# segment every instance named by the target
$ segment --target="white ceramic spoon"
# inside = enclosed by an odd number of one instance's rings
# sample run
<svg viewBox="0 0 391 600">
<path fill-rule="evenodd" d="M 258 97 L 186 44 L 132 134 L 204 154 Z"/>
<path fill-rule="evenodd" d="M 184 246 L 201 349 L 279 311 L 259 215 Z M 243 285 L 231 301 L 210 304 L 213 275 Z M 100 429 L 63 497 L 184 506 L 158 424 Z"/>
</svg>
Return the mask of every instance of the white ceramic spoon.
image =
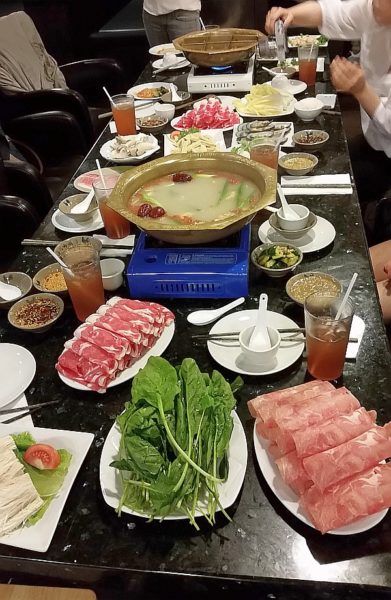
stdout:
<svg viewBox="0 0 391 600">
<path fill-rule="evenodd" d="M 188 322 L 194 325 L 200 326 L 209 324 L 216 320 L 227 312 L 236 307 L 240 305 L 245 301 L 245 297 L 241 297 L 230 303 L 222 307 L 217 309 L 205 310 L 201 310 L 190 313 L 187 317 Z"/>
<path fill-rule="evenodd" d="M 276 73 L 270 69 L 264 66 L 262 66 L 262 69 L 273 76 L 274 78 L 276 75 Z"/>
<path fill-rule="evenodd" d="M 281 203 L 282 207 L 283 216 L 285 219 L 298 220 L 301 218 L 289 205 L 287 201 L 281 186 L 282 185 L 278 184 L 277 189 Z"/>
<path fill-rule="evenodd" d="M 5 301 L 11 301 L 21 296 L 22 295 L 22 291 L 16 286 L 0 281 L 0 298 Z"/>
<path fill-rule="evenodd" d="M 253 332 L 249 341 L 248 346 L 251 350 L 257 351 L 261 351 L 266 350 L 271 347 L 271 343 L 268 331 L 267 329 L 266 318 L 268 299 L 268 295 L 264 293 L 260 295 L 259 302 L 259 307 L 258 311 L 256 324 Z"/>
<path fill-rule="evenodd" d="M 179 102 L 182 100 L 180 96 L 178 94 L 176 90 L 174 85 L 171 83 L 170 82 L 171 97 L 171 101 L 174 102 Z"/>
<path fill-rule="evenodd" d="M 94 197 L 94 189 L 92 189 L 88 194 L 84 200 L 83 200 L 71 209 L 70 213 L 73 214 L 82 214 L 88 211 L 90 207 L 90 205 Z"/>
</svg>

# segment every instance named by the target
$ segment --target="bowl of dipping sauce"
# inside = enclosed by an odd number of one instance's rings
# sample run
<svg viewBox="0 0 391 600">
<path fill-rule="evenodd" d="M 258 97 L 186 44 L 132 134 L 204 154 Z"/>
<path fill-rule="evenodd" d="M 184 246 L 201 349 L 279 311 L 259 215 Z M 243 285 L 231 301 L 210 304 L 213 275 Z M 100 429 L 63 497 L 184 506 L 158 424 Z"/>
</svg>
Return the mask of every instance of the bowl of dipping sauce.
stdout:
<svg viewBox="0 0 391 600">
<path fill-rule="evenodd" d="M 283 169 L 289 174 L 295 176 L 302 176 L 306 175 L 314 170 L 318 163 L 318 158 L 314 155 L 309 153 L 299 152 L 297 153 L 290 153 L 280 157 L 278 162 L 279 166 Z"/>
<path fill-rule="evenodd" d="M 268 326 L 267 328 L 271 344 L 270 348 L 263 350 L 255 350 L 249 347 L 249 343 L 253 332 L 256 326 L 251 326 L 241 331 L 239 335 L 239 342 L 241 349 L 247 360 L 251 365 L 267 366 L 271 366 L 275 361 L 276 356 L 281 343 L 281 337 L 279 332 L 275 329 Z"/>
<path fill-rule="evenodd" d="M 60 266 L 58 263 L 53 263 L 46 266 L 41 269 L 34 275 L 33 280 L 34 287 L 41 292 L 55 293 L 63 295 L 68 292 L 68 290 L 65 279 Z"/>
<path fill-rule="evenodd" d="M 309 210 L 305 226 L 301 228 L 297 228 L 292 230 L 288 230 L 281 227 L 278 214 L 278 210 L 277 212 L 272 214 L 269 219 L 269 225 L 278 233 L 283 237 L 288 240 L 295 240 L 301 238 L 314 228 L 317 222 L 317 216 Z M 301 205 L 299 205 L 292 205 L 297 207 Z"/>
<path fill-rule="evenodd" d="M 114 258 L 108 258 L 100 261 L 103 285 L 104 290 L 113 291 L 119 288 L 123 283 L 123 273 L 125 266 L 124 261 Z"/>
<path fill-rule="evenodd" d="M 31 290 L 33 284 L 32 280 L 30 276 L 22 272 L 6 272 L 1 274 L 0 275 L 0 280 L 4 283 L 16 286 L 20 291 L 20 296 L 12 300 L 5 301 L 0 298 L 0 309 L 8 309 L 19 300 L 26 296 Z"/>
<path fill-rule="evenodd" d="M 276 244 L 269 243 L 260 245 L 253 250 L 251 254 L 251 259 L 256 268 L 262 271 L 272 278 L 280 278 L 285 276 L 294 271 L 303 259 L 303 255 L 300 249 L 293 245 L 284 243 Z"/>
<path fill-rule="evenodd" d="M 296 102 L 294 106 L 295 113 L 305 122 L 311 121 L 321 114 L 325 104 L 316 98 L 305 98 Z"/>
<path fill-rule="evenodd" d="M 46 293 L 34 294 L 16 302 L 8 311 L 8 320 L 10 324 L 16 328 L 27 332 L 38 333 L 42 333 L 48 330 L 59 318 L 63 312 L 64 308 L 64 304 L 63 300 L 54 294 Z"/>
<path fill-rule="evenodd" d="M 329 139 L 329 135 L 326 131 L 320 130 L 302 130 L 304 131 L 296 132 L 293 136 L 293 140 L 296 145 L 304 149 L 313 151 L 321 149 L 325 145 Z"/>
<path fill-rule="evenodd" d="M 289 297 L 295 302 L 303 306 L 307 297 L 315 293 L 319 293 L 334 297 L 339 297 L 342 292 L 342 284 L 334 277 L 326 273 L 320 272 L 305 272 L 297 274 L 290 278 L 286 285 L 286 291 Z"/>
<path fill-rule="evenodd" d="M 150 134 L 156 134 L 161 132 L 165 127 L 168 123 L 168 119 L 154 115 L 138 118 L 137 120 L 137 124 L 139 128 L 143 133 Z"/>
<path fill-rule="evenodd" d="M 73 219 L 77 222 L 81 223 L 90 220 L 98 209 L 98 206 L 95 198 L 93 198 L 87 211 L 81 214 L 73 213 L 72 210 L 78 204 L 86 198 L 87 194 L 83 193 L 79 193 L 70 196 L 66 198 L 59 203 L 59 210 L 68 217 Z"/>
<path fill-rule="evenodd" d="M 274 72 L 277 75 L 283 75 L 288 78 L 292 78 L 296 73 L 296 69 L 291 66 L 288 65 L 284 66 L 280 66 L 272 67 L 270 70 Z"/>
</svg>

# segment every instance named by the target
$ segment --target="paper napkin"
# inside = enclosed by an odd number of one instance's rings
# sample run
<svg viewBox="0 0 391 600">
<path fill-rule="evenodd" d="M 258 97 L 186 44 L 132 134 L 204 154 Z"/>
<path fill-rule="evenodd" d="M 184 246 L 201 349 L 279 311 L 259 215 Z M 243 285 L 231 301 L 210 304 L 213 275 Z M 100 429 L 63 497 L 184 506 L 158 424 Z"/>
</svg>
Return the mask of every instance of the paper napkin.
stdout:
<svg viewBox="0 0 391 600">
<path fill-rule="evenodd" d="M 353 189 L 351 183 L 350 175 L 348 173 L 344 174 L 323 175 L 315 176 L 304 176 L 300 177 L 294 176 L 285 176 L 281 177 L 281 184 L 284 190 L 285 195 L 349 195 L 353 193 Z"/>
</svg>

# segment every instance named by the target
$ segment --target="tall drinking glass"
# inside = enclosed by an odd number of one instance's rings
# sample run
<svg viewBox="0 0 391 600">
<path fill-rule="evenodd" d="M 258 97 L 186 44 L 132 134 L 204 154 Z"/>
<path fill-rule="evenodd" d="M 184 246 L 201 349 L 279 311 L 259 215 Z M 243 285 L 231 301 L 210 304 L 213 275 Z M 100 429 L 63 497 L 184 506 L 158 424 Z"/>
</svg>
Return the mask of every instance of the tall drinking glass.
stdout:
<svg viewBox="0 0 391 600">
<path fill-rule="evenodd" d="M 250 146 L 250 159 L 256 162 L 260 163 L 273 169 L 277 170 L 278 166 L 279 150 L 279 143 L 272 140 L 254 139 Z"/>
<path fill-rule="evenodd" d="M 305 301 L 305 323 L 307 358 L 307 367 L 310 374 L 315 378 L 322 380 L 332 380 L 337 379 L 342 375 L 354 309 L 352 302 L 348 300 L 343 309 L 341 316 L 337 319 L 337 313 L 342 301 L 341 297 L 337 298 L 319 294 L 312 294 Z"/>
<path fill-rule="evenodd" d="M 88 236 L 75 236 L 64 241 L 57 245 L 55 249 L 56 254 L 60 257 L 67 267 L 63 272 L 74 309 L 77 317 L 80 321 L 84 321 L 88 316 L 96 311 L 98 307 L 105 303 L 104 293 L 99 259 L 99 255 L 102 245 L 100 241 Z"/>
<path fill-rule="evenodd" d="M 105 180 L 105 185 L 99 180 L 93 184 L 95 195 L 99 208 L 106 232 L 107 236 L 112 239 L 122 239 L 130 234 L 130 222 L 117 212 L 108 206 L 107 203 L 111 193 L 115 186 L 116 182 L 112 181 L 107 181 Z"/>
<path fill-rule="evenodd" d="M 299 80 L 303 81 L 309 86 L 315 85 L 316 81 L 316 75 L 318 52 L 318 46 L 314 44 L 308 44 L 310 45 L 299 46 L 298 49 L 299 75 Z"/>
<path fill-rule="evenodd" d="M 134 102 L 134 98 L 125 94 L 120 94 L 112 96 L 111 107 L 116 126 L 117 132 L 120 135 L 132 135 L 136 134 L 136 123 Z"/>
</svg>

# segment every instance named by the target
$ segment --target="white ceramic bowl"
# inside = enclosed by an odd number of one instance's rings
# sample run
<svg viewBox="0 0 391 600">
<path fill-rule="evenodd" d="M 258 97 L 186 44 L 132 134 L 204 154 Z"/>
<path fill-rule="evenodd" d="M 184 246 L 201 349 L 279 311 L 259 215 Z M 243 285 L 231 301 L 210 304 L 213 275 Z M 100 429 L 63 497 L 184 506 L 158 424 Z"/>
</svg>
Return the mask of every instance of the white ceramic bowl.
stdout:
<svg viewBox="0 0 391 600">
<path fill-rule="evenodd" d="M 123 283 L 123 273 L 125 266 L 124 262 L 116 258 L 109 258 L 107 259 L 102 259 L 100 263 L 102 275 L 103 287 L 105 290 L 112 291 L 118 289 Z"/>
<path fill-rule="evenodd" d="M 303 121 L 307 122 L 311 121 L 317 117 L 322 111 L 324 106 L 323 102 L 315 98 L 305 98 L 295 103 L 294 108 L 296 113 Z M 312 108 L 307 108 L 310 100 Z"/>
<path fill-rule="evenodd" d="M 289 231 L 296 231 L 305 228 L 307 224 L 310 212 L 308 208 L 302 205 L 296 204 L 290 204 L 289 206 L 298 214 L 300 218 L 296 220 L 288 219 L 283 216 L 282 208 L 277 209 L 277 215 L 278 223 L 282 229 Z"/>
<path fill-rule="evenodd" d="M 166 103 L 162 103 L 164 104 L 157 104 L 155 107 L 155 113 L 159 116 L 170 121 L 174 118 L 175 112 L 175 106 L 172 104 Z"/>
<path fill-rule="evenodd" d="M 267 327 L 271 343 L 271 347 L 266 350 L 254 350 L 249 347 L 249 343 L 255 326 L 251 326 L 241 331 L 239 338 L 239 342 L 241 349 L 249 364 L 263 366 L 271 366 L 275 362 L 275 358 L 281 342 L 281 337 L 279 332 L 275 329 L 271 327 Z"/>
</svg>

